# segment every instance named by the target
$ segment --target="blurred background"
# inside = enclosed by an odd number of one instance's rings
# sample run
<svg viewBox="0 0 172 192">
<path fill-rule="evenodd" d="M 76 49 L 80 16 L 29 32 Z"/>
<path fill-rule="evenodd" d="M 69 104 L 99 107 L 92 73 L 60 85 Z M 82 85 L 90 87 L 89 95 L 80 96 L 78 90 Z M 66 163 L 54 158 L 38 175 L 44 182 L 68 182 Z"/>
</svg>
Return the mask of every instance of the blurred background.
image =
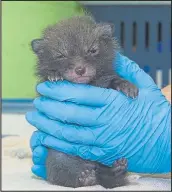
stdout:
<svg viewBox="0 0 172 192">
<path fill-rule="evenodd" d="M 57 1 L 2 1 L 2 107 L 3 113 L 24 113 L 29 110 L 32 110 L 32 101 L 36 94 L 35 88 L 37 81 L 36 77 L 34 76 L 36 57 L 31 50 L 30 43 L 34 38 L 39 38 L 43 29 L 49 25 L 53 24 L 62 19 L 70 17 L 74 15 L 84 14 L 83 10 L 85 9 L 93 15 L 97 21 L 110 22 L 114 23 L 115 27 L 115 36 L 121 45 L 123 54 L 124 54 L 138 63 L 140 67 L 150 74 L 160 88 L 161 88 L 171 83 L 171 20 L 171 1 L 84 1 Z"/>
</svg>

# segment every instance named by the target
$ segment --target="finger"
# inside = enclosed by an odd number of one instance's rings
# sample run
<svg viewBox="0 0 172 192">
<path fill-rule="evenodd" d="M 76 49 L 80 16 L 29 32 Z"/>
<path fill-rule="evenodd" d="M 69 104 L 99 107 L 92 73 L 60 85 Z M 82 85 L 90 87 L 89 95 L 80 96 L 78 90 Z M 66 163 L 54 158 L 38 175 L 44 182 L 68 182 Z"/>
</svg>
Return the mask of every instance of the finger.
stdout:
<svg viewBox="0 0 172 192">
<path fill-rule="evenodd" d="M 86 126 L 91 126 L 100 125 L 104 123 L 105 122 L 101 122 L 101 119 L 98 119 L 102 110 L 99 108 L 77 105 L 73 103 L 67 102 L 61 102 L 44 97 L 39 97 L 34 100 L 34 105 L 36 109 L 45 114 L 50 118 L 56 120 L 60 121 L 64 123 L 70 124 L 74 124 Z"/>
<path fill-rule="evenodd" d="M 83 143 L 87 145 L 93 145 L 96 139 L 96 137 L 92 130 L 88 128 L 80 127 L 76 125 L 70 125 L 64 124 L 60 122 L 52 120 L 47 117 L 43 114 L 39 112 L 35 111 L 37 112 L 30 112 L 26 114 L 26 118 L 29 123 L 41 131 L 56 138 L 66 141 L 74 143 L 78 143 L 82 144 Z M 44 138 L 38 138 L 34 137 L 35 140 L 34 142 L 31 138 L 30 143 L 30 144 L 35 143 L 35 141 L 40 140 L 44 140 Z"/>
<path fill-rule="evenodd" d="M 75 156 L 79 156 L 84 159 L 88 159 L 90 160 L 97 161 L 104 155 L 105 155 L 104 151 L 101 148 L 94 146 L 83 145 L 77 144 L 72 143 L 58 139 L 50 135 L 48 135 L 40 131 L 36 131 L 32 134 L 31 139 L 31 147 L 33 150 L 38 146 L 39 146 L 43 145 L 47 147 L 64 153 Z"/>
<path fill-rule="evenodd" d="M 33 151 L 32 156 L 32 160 L 35 165 L 45 165 L 48 153 L 48 151 L 46 147 L 42 146 L 40 146 L 36 147 Z"/>
<path fill-rule="evenodd" d="M 39 177 L 44 178 L 42 179 L 46 179 L 47 175 L 46 177 L 46 167 L 42 165 L 33 165 L 31 169 L 32 173 Z"/>
<path fill-rule="evenodd" d="M 138 87 L 141 88 L 156 87 L 156 85 L 152 78 L 145 72 L 141 69 L 140 68 L 135 62 L 124 56 L 118 53 L 117 52 L 116 59 L 116 60 L 114 64 L 114 68 L 115 70 L 120 76 L 134 84 Z"/>
<path fill-rule="evenodd" d="M 71 83 L 67 81 L 62 81 L 54 82 L 54 83 L 46 81 L 42 83 L 37 86 L 37 90 L 40 94 L 53 99 L 60 101 L 66 101 L 71 102 L 82 105 L 86 105 L 96 107 L 101 107 L 106 105 L 108 101 L 108 99 L 111 95 L 112 94 L 112 90 L 110 89 L 106 89 L 92 86 L 84 84 L 79 84 Z M 115 97 L 119 94 L 117 91 L 113 91 L 113 96 Z"/>
</svg>

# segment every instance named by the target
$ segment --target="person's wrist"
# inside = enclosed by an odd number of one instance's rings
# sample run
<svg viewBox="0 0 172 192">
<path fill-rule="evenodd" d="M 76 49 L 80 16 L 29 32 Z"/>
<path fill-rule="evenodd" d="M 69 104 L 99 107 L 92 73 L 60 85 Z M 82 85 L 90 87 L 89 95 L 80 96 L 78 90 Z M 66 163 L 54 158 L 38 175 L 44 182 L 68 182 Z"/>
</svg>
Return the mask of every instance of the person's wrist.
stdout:
<svg viewBox="0 0 172 192">
<path fill-rule="evenodd" d="M 170 106 L 166 116 L 163 118 L 162 127 L 163 125 L 162 133 L 160 137 L 159 139 L 158 137 L 159 146 L 157 142 L 157 146 L 159 149 L 158 153 L 162 155 L 159 157 L 160 161 L 158 169 L 157 173 L 158 172 L 163 173 L 167 173 L 171 172 L 171 108 Z"/>
</svg>

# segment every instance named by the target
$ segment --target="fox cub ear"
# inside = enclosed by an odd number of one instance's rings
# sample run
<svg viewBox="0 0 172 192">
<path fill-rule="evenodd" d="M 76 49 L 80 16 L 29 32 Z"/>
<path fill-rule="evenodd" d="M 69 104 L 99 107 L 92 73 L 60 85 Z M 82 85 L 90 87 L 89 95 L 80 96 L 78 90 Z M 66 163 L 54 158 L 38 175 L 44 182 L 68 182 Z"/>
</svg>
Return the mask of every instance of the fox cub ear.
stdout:
<svg viewBox="0 0 172 192">
<path fill-rule="evenodd" d="M 31 45 L 32 49 L 35 53 L 39 53 L 43 51 L 44 44 L 44 40 L 42 39 L 34 39 L 33 41 L 32 39 Z"/>
<path fill-rule="evenodd" d="M 114 25 L 110 23 L 99 23 L 101 24 L 97 24 L 95 30 L 96 34 L 99 34 L 97 35 L 105 38 L 109 38 L 113 37 L 114 33 Z"/>
</svg>

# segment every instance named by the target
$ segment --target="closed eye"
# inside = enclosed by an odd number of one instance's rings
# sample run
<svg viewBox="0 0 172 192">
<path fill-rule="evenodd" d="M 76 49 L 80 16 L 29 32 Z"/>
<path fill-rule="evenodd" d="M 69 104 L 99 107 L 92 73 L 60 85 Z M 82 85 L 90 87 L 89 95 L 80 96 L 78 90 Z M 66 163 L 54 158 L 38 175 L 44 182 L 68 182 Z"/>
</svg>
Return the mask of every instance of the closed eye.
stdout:
<svg viewBox="0 0 172 192">
<path fill-rule="evenodd" d="M 90 49 L 86 52 L 89 54 L 93 55 L 93 56 L 98 54 L 99 51 L 97 47 L 94 47 Z"/>
<path fill-rule="evenodd" d="M 56 59 L 60 59 L 65 58 L 65 55 L 61 54 L 60 54 L 56 56 Z"/>
<path fill-rule="evenodd" d="M 87 54 L 94 56 L 98 54 L 99 52 L 99 48 L 97 40 L 95 39 L 91 44 L 89 47 L 89 49 L 87 49 Z"/>
<path fill-rule="evenodd" d="M 51 50 L 52 55 L 55 60 L 60 59 L 62 59 L 66 57 L 65 55 L 58 50 L 59 51 L 53 50 Z"/>
</svg>

